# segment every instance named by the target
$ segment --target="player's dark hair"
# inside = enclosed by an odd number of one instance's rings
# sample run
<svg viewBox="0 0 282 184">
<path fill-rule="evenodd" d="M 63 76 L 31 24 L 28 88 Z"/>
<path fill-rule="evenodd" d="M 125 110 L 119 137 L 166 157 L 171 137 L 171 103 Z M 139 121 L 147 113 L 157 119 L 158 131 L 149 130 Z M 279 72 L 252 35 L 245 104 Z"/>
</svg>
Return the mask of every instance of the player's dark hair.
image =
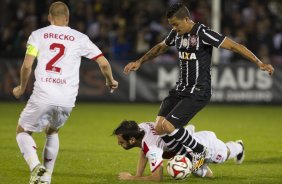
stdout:
<svg viewBox="0 0 282 184">
<path fill-rule="evenodd" d="M 176 4 L 171 5 L 167 11 L 166 15 L 168 19 L 174 17 L 178 18 L 179 19 L 183 19 L 187 17 L 191 18 L 190 17 L 190 13 L 188 9 L 184 4 L 180 3 L 176 3 Z"/>
<path fill-rule="evenodd" d="M 136 121 L 131 121 L 123 120 L 120 125 L 113 131 L 113 135 L 120 135 L 122 136 L 124 140 L 128 141 L 133 137 L 137 139 L 137 140 L 142 139 L 145 134 L 145 132 L 139 128 L 139 127 Z"/>
</svg>

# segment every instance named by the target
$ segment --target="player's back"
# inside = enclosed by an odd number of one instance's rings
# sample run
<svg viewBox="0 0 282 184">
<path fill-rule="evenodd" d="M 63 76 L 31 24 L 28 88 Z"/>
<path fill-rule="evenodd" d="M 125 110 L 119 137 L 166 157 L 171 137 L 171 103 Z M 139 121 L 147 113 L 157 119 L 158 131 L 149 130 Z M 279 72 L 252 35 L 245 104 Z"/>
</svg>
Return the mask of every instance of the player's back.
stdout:
<svg viewBox="0 0 282 184">
<path fill-rule="evenodd" d="M 160 148 L 161 149 L 166 149 L 166 146 L 164 142 L 161 138 L 157 133 L 155 130 L 155 123 L 151 122 L 143 122 L 145 123 L 140 123 L 139 126 L 141 128 L 145 131 L 145 134 L 143 138 L 142 143 L 142 144 L 146 143 L 145 144 L 150 147 L 151 146 L 156 146 Z"/>
<path fill-rule="evenodd" d="M 37 59 L 38 61 L 35 71 L 35 77 L 36 79 L 32 96 L 31 95 L 31 100 L 38 102 L 62 106 L 67 106 L 71 107 L 74 106 L 75 100 L 78 92 L 79 80 L 79 69 L 81 61 L 81 57 L 84 56 L 91 59 L 101 55 L 101 51 L 92 43 L 86 35 L 66 26 L 59 26 L 51 25 L 34 31 L 31 35 L 27 43 L 35 47 L 38 51 Z"/>
</svg>

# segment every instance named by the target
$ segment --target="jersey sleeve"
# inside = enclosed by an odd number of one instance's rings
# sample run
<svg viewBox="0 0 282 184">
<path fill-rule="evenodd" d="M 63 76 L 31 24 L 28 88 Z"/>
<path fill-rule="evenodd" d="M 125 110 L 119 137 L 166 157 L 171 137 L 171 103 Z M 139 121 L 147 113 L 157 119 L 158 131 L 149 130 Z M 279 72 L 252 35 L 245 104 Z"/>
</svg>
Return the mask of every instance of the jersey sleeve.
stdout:
<svg viewBox="0 0 282 184">
<path fill-rule="evenodd" d="M 34 50 L 35 48 L 38 52 L 39 48 L 39 42 L 37 38 L 36 37 L 36 33 L 34 32 L 32 32 L 28 39 L 26 47 L 29 48 L 27 47 L 31 45 L 33 48 Z"/>
<path fill-rule="evenodd" d="M 215 47 L 219 48 L 223 41 L 224 41 L 225 38 L 226 37 L 212 30 L 205 27 L 201 29 L 199 33 L 200 37 L 200 38 L 203 42 L 204 44 L 211 45 Z"/>
<path fill-rule="evenodd" d="M 175 37 L 177 34 L 177 33 L 173 28 L 165 39 L 165 44 L 168 46 L 174 46 L 175 44 Z"/>
<path fill-rule="evenodd" d="M 157 147 L 158 146 L 150 146 L 148 152 L 146 154 L 146 158 L 147 156 L 150 165 L 150 169 L 152 173 L 158 168 L 162 165 L 163 161 L 162 154 L 163 154 L 163 150 L 162 149 Z"/>
<path fill-rule="evenodd" d="M 83 40 L 82 43 L 82 56 L 85 57 L 89 59 L 95 60 L 99 57 L 104 55 L 103 54 L 101 50 L 89 39 L 90 38 L 86 36 Z"/>
</svg>

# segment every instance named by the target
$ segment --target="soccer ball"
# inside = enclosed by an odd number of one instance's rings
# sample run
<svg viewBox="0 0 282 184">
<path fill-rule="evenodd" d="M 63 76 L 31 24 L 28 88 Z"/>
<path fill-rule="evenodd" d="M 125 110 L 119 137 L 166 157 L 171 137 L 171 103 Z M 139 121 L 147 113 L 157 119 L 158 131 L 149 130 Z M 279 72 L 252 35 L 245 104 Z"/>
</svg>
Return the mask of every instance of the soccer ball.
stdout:
<svg viewBox="0 0 282 184">
<path fill-rule="evenodd" d="M 183 155 L 176 155 L 169 160 L 167 164 L 167 171 L 170 176 L 174 179 L 179 180 L 183 179 L 187 177 L 191 174 L 192 167 L 192 163 L 191 162 L 188 158 Z"/>
</svg>

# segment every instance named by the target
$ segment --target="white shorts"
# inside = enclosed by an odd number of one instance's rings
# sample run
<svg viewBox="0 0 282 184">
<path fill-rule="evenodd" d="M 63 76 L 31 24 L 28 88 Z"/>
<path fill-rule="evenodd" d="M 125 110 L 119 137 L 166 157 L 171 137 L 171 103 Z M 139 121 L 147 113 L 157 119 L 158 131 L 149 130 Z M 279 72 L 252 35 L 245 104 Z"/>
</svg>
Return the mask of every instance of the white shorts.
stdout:
<svg viewBox="0 0 282 184">
<path fill-rule="evenodd" d="M 219 140 L 216 136 L 214 132 L 208 131 L 200 131 L 193 134 L 194 138 L 200 143 L 207 147 L 208 151 L 208 156 L 207 154 L 205 162 L 210 163 L 223 163 L 227 158 L 227 147 L 223 141 Z"/>
<path fill-rule="evenodd" d="M 49 124 L 51 128 L 56 130 L 63 126 L 66 121 L 70 115 L 71 110 L 72 112 L 72 107 L 64 107 L 45 104 L 32 102 L 28 101 L 27 105 L 26 106 L 22 112 L 19 119 L 18 124 L 26 131 L 37 132 L 41 132 L 43 128 L 44 128 Z"/>
</svg>

